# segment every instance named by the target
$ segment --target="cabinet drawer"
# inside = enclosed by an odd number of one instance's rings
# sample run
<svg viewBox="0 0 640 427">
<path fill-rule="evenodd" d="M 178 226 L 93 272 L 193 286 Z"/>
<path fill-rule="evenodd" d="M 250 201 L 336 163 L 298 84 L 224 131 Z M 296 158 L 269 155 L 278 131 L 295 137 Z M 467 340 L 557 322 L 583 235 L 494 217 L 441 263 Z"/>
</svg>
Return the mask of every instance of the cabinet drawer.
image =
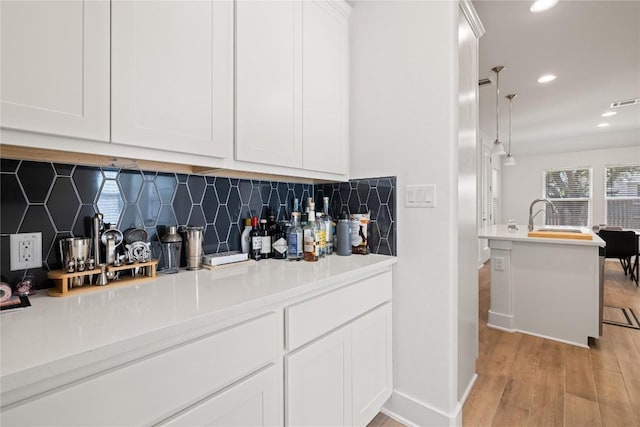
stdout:
<svg viewBox="0 0 640 427">
<path fill-rule="evenodd" d="M 285 333 L 287 350 L 291 351 L 344 324 L 365 312 L 391 299 L 392 295 L 392 286 L 391 273 L 387 272 L 382 274 L 299 303 L 285 308 Z"/>
<path fill-rule="evenodd" d="M 2 417 L 3 425 L 88 425 L 92 424 L 113 425 L 144 425 L 163 419 L 275 360 L 278 349 L 278 315 L 270 313 L 230 328 L 213 333 L 142 360 L 91 378 L 3 412 Z"/>
</svg>

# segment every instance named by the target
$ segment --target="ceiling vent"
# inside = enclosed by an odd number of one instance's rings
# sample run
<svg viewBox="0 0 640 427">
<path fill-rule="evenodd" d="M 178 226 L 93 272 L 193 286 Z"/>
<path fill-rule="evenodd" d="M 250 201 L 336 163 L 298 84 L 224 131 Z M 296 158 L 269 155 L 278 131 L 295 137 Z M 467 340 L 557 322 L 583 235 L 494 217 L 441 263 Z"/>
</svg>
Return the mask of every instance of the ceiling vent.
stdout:
<svg viewBox="0 0 640 427">
<path fill-rule="evenodd" d="M 627 106 L 640 104 L 640 98 L 634 98 L 636 99 L 631 99 L 627 100 L 614 102 L 610 104 L 610 108 L 614 108 Z"/>
</svg>

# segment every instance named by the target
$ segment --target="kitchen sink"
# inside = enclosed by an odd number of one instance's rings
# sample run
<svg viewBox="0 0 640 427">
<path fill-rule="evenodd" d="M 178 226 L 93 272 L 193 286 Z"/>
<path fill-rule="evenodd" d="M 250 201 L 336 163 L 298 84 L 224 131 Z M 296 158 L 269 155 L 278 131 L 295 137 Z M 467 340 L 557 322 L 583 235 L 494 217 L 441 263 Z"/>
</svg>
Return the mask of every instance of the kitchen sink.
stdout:
<svg viewBox="0 0 640 427">
<path fill-rule="evenodd" d="M 582 231 L 578 229 L 566 228 L 550 228 L 544 227 L 536 230 L 537 231 L 551 232 L 568 233 L 582 233 Z"/>
</svg>

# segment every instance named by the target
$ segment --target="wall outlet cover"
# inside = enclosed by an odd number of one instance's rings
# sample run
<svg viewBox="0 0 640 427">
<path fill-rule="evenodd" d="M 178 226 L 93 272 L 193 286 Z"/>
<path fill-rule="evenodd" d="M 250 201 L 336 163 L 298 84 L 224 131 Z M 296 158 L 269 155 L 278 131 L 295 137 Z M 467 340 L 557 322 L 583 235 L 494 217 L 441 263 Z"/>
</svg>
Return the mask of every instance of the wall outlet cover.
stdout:
<svg viewBox="0 0 640 427">
<path fill-rule="evenodd" d="M 42 268 L 42 232 L 37 232 L 35 233 L 23 233 L 10 235 L 10 267 L 11 271 L 19 270 L 23 270 L 31 268 Z"/>
</svg>

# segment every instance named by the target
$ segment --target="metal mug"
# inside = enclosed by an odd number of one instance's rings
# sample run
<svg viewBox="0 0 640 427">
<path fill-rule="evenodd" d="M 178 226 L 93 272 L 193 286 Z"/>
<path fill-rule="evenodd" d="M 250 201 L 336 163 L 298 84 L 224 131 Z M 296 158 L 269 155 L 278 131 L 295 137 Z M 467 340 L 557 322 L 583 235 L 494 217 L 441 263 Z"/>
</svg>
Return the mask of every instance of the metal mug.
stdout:
<svg viewBox="0 0 640 427">
<path fill-rule="evenodd" d="M 62 265 L 70 270 L 72 265 L 75 271 L 78 265 L 78 260 L 87 260 L 90 256 L 91 242 L 91 238 L 84 238 L 74 237 L 72 238 L 65 238 L 60 240 L 59 243 Z M 77 287 L 84 285 L 84 277 L 73 277 L 71 280 L 71 287 Z"/>
<path fill-rule="evenodd" d="M 187 270 L 196 270 L 201 268 L 201 261 L 203 253 L 203 232 L 204 228 L 200 226 L 186 226 L 181 228 L 181 230 L 185 236 L 185 248 L 187 264 Z"/>
</svg>

